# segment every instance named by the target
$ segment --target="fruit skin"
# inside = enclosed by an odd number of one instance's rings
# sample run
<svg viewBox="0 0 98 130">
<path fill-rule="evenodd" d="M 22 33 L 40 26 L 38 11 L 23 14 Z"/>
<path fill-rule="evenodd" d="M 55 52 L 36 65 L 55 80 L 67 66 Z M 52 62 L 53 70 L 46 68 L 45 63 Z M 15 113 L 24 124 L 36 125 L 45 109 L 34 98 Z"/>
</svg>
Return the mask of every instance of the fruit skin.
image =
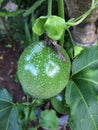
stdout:
<svg viewBox="0 0 98 130">
<path fill-rule="evenodd" d="M 18 73 L 19 79 L 25 93 L 35 98 L 42 99 L 47 99 L 52 97 L 56 95 L 62 91 L 65 87 L 69 79 L 70 69 L 70 60 L 67 54 L 63 48 L 61 50 L 66 59 L 66 62 L 63 61 L 57 53 L 57 52 L 50 48 L 45 45 L 44 41 L 41 41 L 37 43 L 34 43 L 26 48 L 21 55 L 19 60 L 18 63 Z"/>
</svg>

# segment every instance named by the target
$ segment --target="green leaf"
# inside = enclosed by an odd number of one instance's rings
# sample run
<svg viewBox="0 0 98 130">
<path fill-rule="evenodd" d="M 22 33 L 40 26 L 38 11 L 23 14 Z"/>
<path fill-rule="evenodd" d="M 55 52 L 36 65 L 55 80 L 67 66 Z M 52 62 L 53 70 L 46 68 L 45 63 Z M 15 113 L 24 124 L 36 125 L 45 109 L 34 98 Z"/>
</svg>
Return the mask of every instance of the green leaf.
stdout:
<svg viewBox="0 0 98 130">
<path fill-rule="evenodd" d="M 19 104 L 18 107 L 19 116 L 18 117 L 18 121 L 19 123 L 22 127 L 24 130 L 27 126 L 27 125 L 29 114 L 29 110 L 30 110 L 28 105 L 26 104 Z"/>
<path fill-rule="evenodd" d="M 29 119 L 31 120 L 35 120 L 37 115 L 37 111 L 38 113 L 37 108 L 38 107 L 34 107 L 34 105 L 31 110 Z"/>
<path fill-rule="evenodd" d="M 50 16 L 47 20 L 45 24 L 45 29 L 49 37 L 54 40 L 59 40 L 62 36 L 63 32 L 64 34 L 65 26 L 65 20 L 63 18 L 56 16 Z"/>
<path fill-rule="evenodd" d="M 58 116 L 57 118 L 56 114 L 54 110 L 44 110 L 46 111 L 42 111 L 41 116 L 39 120 L 39 122 L 40 126 L 44 128 L 45 130 L 49 130 L 49 129 L 53 130 L 57 130 L 58 128 Z"/>
<path fill-rule="evenodd" d="M 1 90 L 0 88 L 0 98 L 1 100 L 5 100 L 9 102 L 12 102 L 12 98 L 10 94 L 8 93 L 6 89 L 2 88 Z"/>
<path fill-rule="evenodd" d="M 95 84 L 93 84 L 93 83 L 81 80 L 80 80 L 76 82 L 72 81 L 71 80 L 67 86 L 66 97 L 67 102 L 69 105 L 71 110 L 69 122 L 71 129 L 72 130 L 98 130 L 98 97 L 96 93 L 96 92 L 98 93 L 94 88 L 95 88 Z"/>
<path fill-rule="evenodd" d="M 45 30 L 44 25 L 47 19 L 47 16 L 42 16 L 37 19 L 36 20 L 34 25 L 32 29 L 33 29 L 34 32 L 38 35 L 42 35 L 43 34 Z"/>
<path fill-rule="evenodd" d="M 73 62 L 72 67 L 72 71 L 73 77 L 72 75 L 72 80 L 70 80 L 66 88 L 66 99 L 67 103 L 69 106 L 71 111 L 70 116 L 69 123 L 71 127 L 71 130 L 98 130 L 98 46 L 90 46 L 88 47 L 87 47 L 77 56 Z"/>
<path fill-rule="evenodd" d="M 95 65 L 97 61 L 98 63 L 98 46 L 88 46 L 90 47 L 86 47 L 81 53 L 81 54 L 77 56 L 73 62 L 72 67 L 72 75 L 74 75 L 81 71 L 85 70 L 83 69 L 88 69 L 88 67 L 91 67 L 94 63 Z"/>
<path fill-rule="evenodd" d="M 30 45 L 32 43 L 32 39 L 31 36 L 27 22 L 26 20 L 25 22 L 25 31 L 26 37 L 27 45 Z"/>
<path fill-rule="evenodd" d="M 83 47 L 81 46 L 76 46 L 78 45 L 74 46 L 74 57 L 78 56 L 81 52 L 83 49 Z"/>
<path fill-rule="evenodd" d="M 1 89 L 0 92 L 0 130 L 14 130 L 12 129 L 17 130 L 21 130 L 21 129 L 17 121 L 17 118 L 18 112 L 17 108 L 13 102 L 12 104 L 12 98 L 10 94 L 8 93 L 6 89 Z"/>
</svg>

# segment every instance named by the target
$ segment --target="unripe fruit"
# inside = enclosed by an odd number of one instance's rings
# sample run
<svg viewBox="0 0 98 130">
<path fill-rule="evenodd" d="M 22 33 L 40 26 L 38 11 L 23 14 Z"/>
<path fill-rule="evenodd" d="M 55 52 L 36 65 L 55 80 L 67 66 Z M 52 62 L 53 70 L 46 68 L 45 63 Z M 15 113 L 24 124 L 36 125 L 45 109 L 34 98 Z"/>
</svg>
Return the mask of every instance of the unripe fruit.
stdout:
<svg viewBox="0 0 98 130">
<path fill-rule="evenodd" d="M 66 60 L 66 62 L 63 61 L 56 51 L 55 51 L 51 48 L 46 46 L 43 41 L 42 41 L 29 46 L 25 49 L 20 57 L 18 64 L 18 73 L 19 79 L 25 93 L 35 98 L 43 99 L 47 99 L 52 97 L 56 95 L 62 91 L 65 87 L 69 79 L 70 69 L 70 60 L 66 52 L 63 48 L 60 49 Z"/>
</svg>

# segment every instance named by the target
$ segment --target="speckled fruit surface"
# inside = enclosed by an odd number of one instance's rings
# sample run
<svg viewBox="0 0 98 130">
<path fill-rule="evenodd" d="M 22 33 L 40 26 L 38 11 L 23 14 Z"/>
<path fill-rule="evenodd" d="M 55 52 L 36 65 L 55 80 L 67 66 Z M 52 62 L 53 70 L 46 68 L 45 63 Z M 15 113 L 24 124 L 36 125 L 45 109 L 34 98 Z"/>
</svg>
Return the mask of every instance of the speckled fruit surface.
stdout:
<svg viewBox="0 0 98 130">
<path fill-rule="evenodd" d="M 52 97 L 56 95 L 64 89 L 69 79 L 70 69 L 70 60 L 67 54 L 64 49 L 61 49 L 64 56 L 66 60 L 66 62 L 63 61 L 57 53 L 57 52 L 52 49 L 44 44 L 44 41 L 40 41 L 42 42 L 35 43 L 29 46 L 24 50 L 19 59 L 18 64 L 18 73 L 19 79 L 25 93 L 35 98 L 43 99 L 47 99 Z"/>
</svg>

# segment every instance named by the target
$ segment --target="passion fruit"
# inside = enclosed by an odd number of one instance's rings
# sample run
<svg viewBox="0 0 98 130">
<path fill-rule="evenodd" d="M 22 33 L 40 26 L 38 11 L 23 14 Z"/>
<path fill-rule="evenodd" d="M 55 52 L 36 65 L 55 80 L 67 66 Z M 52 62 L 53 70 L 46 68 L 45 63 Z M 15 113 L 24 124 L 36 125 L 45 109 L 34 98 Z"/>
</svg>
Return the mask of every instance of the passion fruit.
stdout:
<svg viewBox="0 0 98 130">
<path fill-rule="evenodd" d="M 55 50 L 45 45 L 44 41 L 40 41 L 42 42 L 34 43 L 26 48 L 21 55 L 18 62 L 18 73 L 19 79 L 25 93 L 35 98 L 42 99 L 47 99 L 52 97 L 56 95 L 62 91 L 65 87 L 68 82 L 69 78 L 70 70 L 70 61 L 69 57 L 66 52 L 63 48 L 60 48 L 60 50 L 64 56 L 66 60 L 66 62 L 65 63 Z"/>
<path fill-rule="evenodd" d="M 65 96 L 65 91 L 63 90 L 62 92 L 55 96 L 56 97 L 51 98 L 51 103 L 53 107 L 58 113 L 63 114 L 68 114 L 69 112 L 69 108 L 67 104 L 66 105 Z"/>
</svg>

